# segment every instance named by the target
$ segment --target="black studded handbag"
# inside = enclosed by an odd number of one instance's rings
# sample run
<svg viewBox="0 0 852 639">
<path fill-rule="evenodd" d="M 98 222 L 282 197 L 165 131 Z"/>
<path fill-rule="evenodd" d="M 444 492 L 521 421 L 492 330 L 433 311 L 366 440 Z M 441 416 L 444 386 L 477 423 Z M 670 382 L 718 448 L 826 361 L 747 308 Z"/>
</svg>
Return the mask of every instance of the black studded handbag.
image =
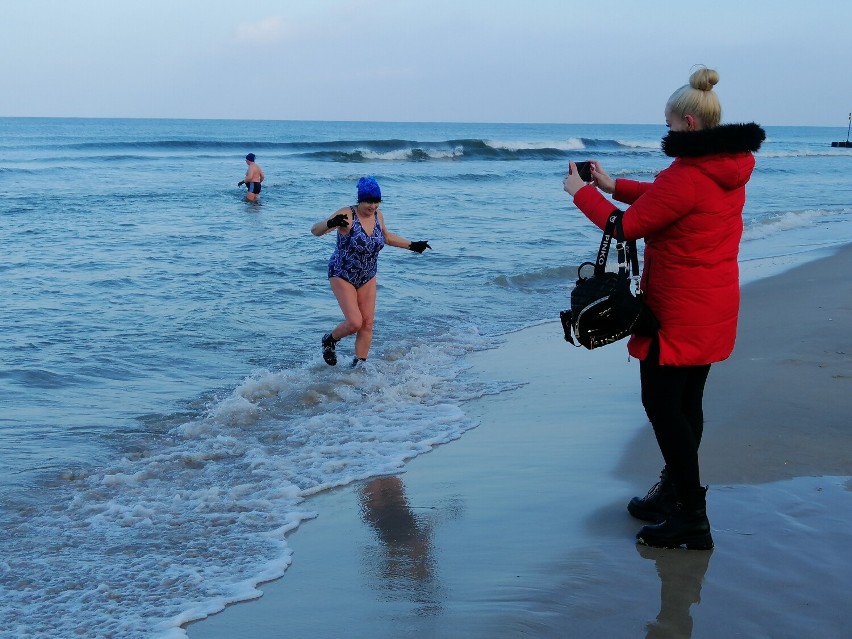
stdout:
<svg viewBox="0 0 852 639">
<path fill-rule="evenodd" d="M 565 340 L 576 346 L 581 345 L 591 350 L 618 341 L 632 334 L 655 335 L 659 328 L 659 322 L 650 309 L 642 300 L 642 295 L 639 289 L 639 270 L 637 250 L 635 241 L 625 241 L 621 219 L 624 212 L 616 209 L 608 217 L 596 261 L 582 263 L 578 269 L 578 278 L 570 296 L 571 308 L 560 313 Z M 615 237 L 618 257 L 618 272 L 605 271 L 612 238 Z M 632 286 L 635 282 L 635 293 Z"/>
</svg>

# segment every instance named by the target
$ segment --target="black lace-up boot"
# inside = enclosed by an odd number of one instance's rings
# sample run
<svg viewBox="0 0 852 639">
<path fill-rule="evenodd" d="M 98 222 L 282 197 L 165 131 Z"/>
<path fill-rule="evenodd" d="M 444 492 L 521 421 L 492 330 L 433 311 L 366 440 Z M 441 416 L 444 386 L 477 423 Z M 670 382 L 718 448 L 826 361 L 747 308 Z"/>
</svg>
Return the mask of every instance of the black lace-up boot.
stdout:
<svg viewBox="0 0 852 639">
<path fill-rule="evenodd" d="M 644 498 L 635 497 L 630 500 L 627 507 L 629 513 L 635 518 L 652 523 L 662 522 L 673 510 L 677 500 L 674 486 L 665 467 L 660 474 L 660 479 L 648 492 Z"/>
<path fill-rule="evenodd" d="M 685 494 L 682 501 L 678 501 L 670 515 L 662 522 L 657 524 L 644 526 L 637 534 L 637 541 L 648 546 L 671 548 L 685 547 L 691 550 L 709 550 L 713 548 L 713 542 L 711 534 L 709 521 L 706 514 L 706 488 L 701 487 Z"/>
</svg>

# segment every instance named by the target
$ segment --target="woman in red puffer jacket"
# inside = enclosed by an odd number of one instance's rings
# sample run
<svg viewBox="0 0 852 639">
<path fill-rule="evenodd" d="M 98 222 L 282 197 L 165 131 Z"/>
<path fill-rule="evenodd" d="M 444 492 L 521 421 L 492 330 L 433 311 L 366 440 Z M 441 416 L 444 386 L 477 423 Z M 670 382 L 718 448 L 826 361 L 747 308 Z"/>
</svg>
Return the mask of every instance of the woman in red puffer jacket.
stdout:
<svg viewBox="0 0 852 639">
<path fill-rule="evenodd" d="M 728 358 L 734 347 L 739 306 L 738 250 L 743 228 L 742 213 L 746 197 L 745 188 L 755 165 L 753 154 L 765 138 L 764 130 L 755 123 L 720 125 L 721 108 L 713 87 L 720 80 L 716 71 L 702 67 L 692 74 L 689 82 L 671 96 L 664 111 L 669 132 L 662 140 L 662 150 L 675 160 L 650 183 L 611 178 L 597 162 L 592 162 L 593 185 L 582 182 L 572 161 L 562 187 L 573 196 L 575 205 L 601 229 L 614 206 L 598 189 L 629 205 L 622 217 L 625 239 L 645 238 L 642 286 L 645 300 L 661 324 L 656 337 L 632 336 L 628 344 L 629 353 L 640 360 L 642 400 L 666 464 L 659 481 L 644 498 L 633 498 L 627 508 L 636 517 L 652 523 L 641 528 L 636 538 L 647 545 L 707 549 L 713 547 L 698 463 L 698 449 L 703 431 L 703 390 L 711 364 Z"/>
</svg>

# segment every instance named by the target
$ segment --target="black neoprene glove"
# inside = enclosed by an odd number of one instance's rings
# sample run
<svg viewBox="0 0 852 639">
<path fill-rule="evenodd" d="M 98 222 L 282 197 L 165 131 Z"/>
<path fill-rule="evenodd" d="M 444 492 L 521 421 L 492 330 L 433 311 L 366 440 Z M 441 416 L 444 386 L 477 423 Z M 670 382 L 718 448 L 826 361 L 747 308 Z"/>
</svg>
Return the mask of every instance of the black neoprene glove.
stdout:
<svg viewBox="0 0 852 639">
<path fill-rule="evenodd" d="M 348 227 L 349 223 L 345 214 L 340 213 L 335 216 L 327 221 L 327 227 L 330 229 L 335 227 L 339 227 L 344 228 Z"/>
<path fill-rule="evenodd" d="M 244 185 L 245 183 L 245 182 L 241 180 L 242 181 L 238 182 L 237 186 L 240 187 Z"/>
<path fill-rule="evenodd" d="M 412 241 L 409 246 L 408 249 L 412 251 L 422 254 L 427 248 L 431 249 L 432 248 L 427 241 Z"/>
</svg>

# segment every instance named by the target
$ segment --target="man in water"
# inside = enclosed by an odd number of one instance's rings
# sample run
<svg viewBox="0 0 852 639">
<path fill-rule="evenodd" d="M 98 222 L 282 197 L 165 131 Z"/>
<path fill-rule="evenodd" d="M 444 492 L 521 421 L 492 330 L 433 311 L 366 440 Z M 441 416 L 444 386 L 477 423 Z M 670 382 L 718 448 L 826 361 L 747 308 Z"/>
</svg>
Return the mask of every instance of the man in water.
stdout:
<svg viewBox="0 0 852 639">
<path fill-rule="evenodd" d="M 254 153 L 248 153 L 245 159 L 248 166 L 244 180 L 241 180 L 238 184 L 238 186 L 246 185 L 248 191 L 246 195 L 246 199 L 251 202 L 256 202 L 261 190 L 261 184 L 265 177 L 263 171 L 259 165 L 254 162 L 256 157 Z"/>
</svg>

